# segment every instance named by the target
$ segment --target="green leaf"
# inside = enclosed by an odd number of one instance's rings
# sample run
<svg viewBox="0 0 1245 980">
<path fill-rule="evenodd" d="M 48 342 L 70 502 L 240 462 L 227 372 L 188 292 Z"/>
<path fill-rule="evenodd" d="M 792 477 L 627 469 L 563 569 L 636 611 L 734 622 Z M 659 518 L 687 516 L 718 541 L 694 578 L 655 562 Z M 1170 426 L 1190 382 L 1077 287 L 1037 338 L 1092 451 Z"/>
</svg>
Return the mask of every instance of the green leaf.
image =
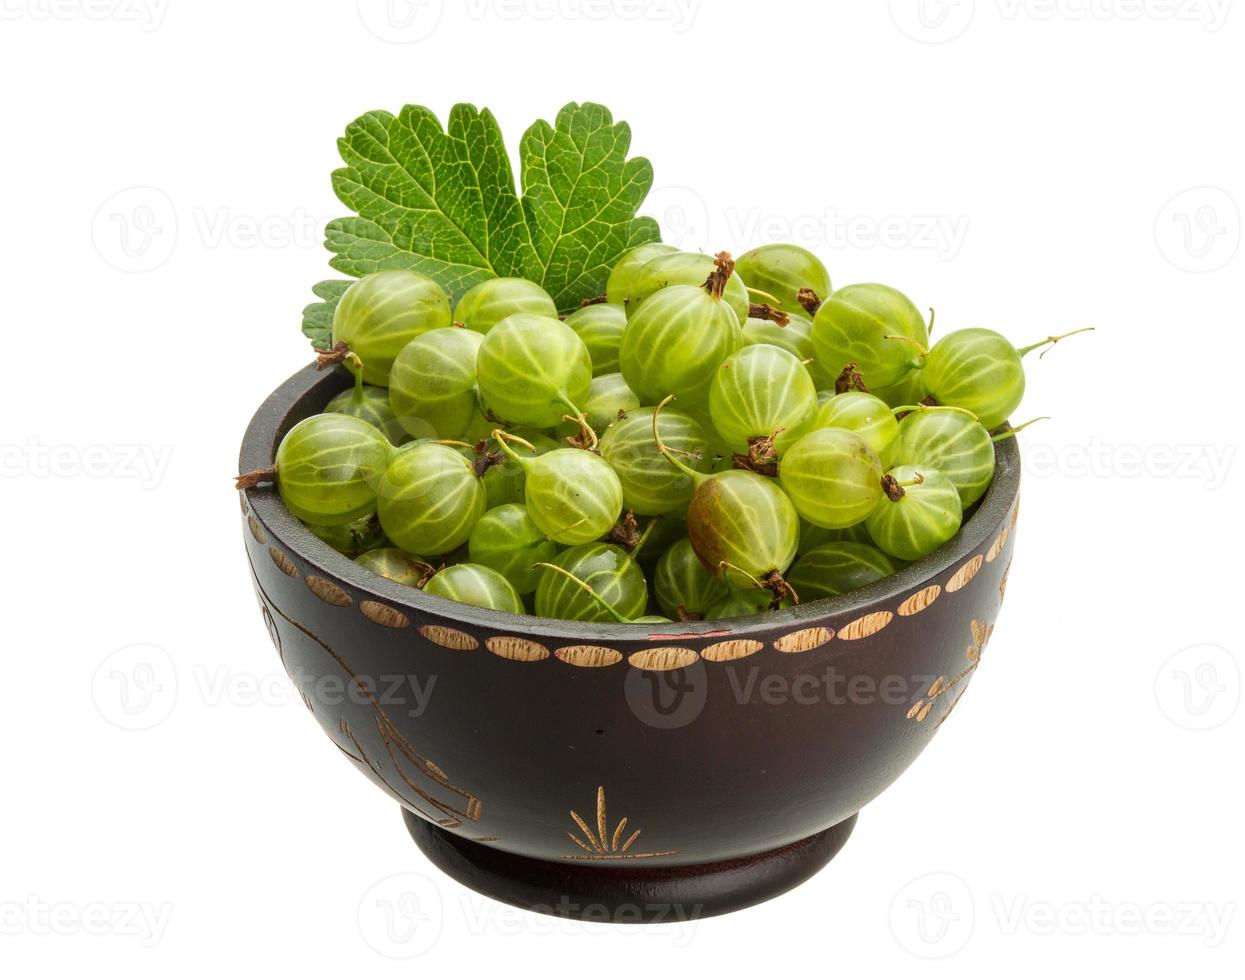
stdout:
<svg viewBox="0 0 1245 980">
<path fill-rule="evenodd" d="M 325 239 L 333 269 L 356 277 L 384 268 L 408 268 L 437 280 L 454 300 L 473 284 L 497 276 L 522 276 L 542 284 L 561 309 L 573 309 L 582 299 L 602 294 L 610 269 L 627 249 L 661 239 L 655 220 L 635 216 L 652 184 L 652 167 L 645 158 L 627 158 L 631 130 L 601 105 L 570 103 L 559 112 L 555 125 L 537 120 L 520 140 L 522 195 L 520 199 L 499 126 L 491 112 L 461 103 L 452 109 L 445 130 L 430 109 L 409 105 L 396 114 L 372 111 L 351 123 L 337 145 L 345 166 L 332 175 L 337 197 L 357 214 L 330 222 Z M 336 303 L 348 282 L 333 280 L 315 287 L 323 301 L 304 310 L 304 333 L 326 341 Z"/>
<path fill-rule="evenodd" d="M 313 293 L 323 301 L 307 305 L 303 311 L 302 331 L 311 341 L 314 348 L 325 349 L 331 347 L 332 322 L 335 309 L 341 296 L 351 284 L 353 280 L 326 280 L 313 286 Z"/>
</svg>

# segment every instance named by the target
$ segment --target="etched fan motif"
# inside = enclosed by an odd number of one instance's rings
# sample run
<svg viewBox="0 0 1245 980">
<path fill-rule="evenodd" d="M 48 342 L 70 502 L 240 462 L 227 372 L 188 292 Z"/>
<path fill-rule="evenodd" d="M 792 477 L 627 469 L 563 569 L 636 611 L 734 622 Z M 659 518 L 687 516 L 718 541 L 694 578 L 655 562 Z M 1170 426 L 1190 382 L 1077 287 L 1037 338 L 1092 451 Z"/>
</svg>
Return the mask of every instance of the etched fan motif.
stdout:
<svg viewBox="0 0 1245 980">
<path fill-rule="evenodd" d="M 925 721 L 937 700 L 962 683 L 980 663 L 980 658 L 993 630 L 993 625 L 980 623 L 974 618 L 970 624 L 973 641 L 967 648 L 966 653 L 968 665 L 950 680 L 940 675 L 929 688 L 925 696 L 917 700 L 908 711 L 906 718 L 920 722 Z M 963 694 L 962 689 L 938 721 L 936 727 L 944 722 L 958 703 Z"/>
<path fill-rule="evenodd" d="M 637 828 L 624 838 L 629 818 L 623 817 L 610 834 L 607 820 L 604 786 L 598 786 L 596 808 L 596 825 L 595 832 L 575 810 L 570 810 L 570 816 L 583 836 L 579 836 L 573 831 L 567 831 L 567 836 L 583 853 L 562 856 L 568 860 L 602 860 L 651 858 L 668 856 L 678 853 L 674 850 L 656 851 L 633 851 L 630 849 L 642 832 Z"/>
</svg>

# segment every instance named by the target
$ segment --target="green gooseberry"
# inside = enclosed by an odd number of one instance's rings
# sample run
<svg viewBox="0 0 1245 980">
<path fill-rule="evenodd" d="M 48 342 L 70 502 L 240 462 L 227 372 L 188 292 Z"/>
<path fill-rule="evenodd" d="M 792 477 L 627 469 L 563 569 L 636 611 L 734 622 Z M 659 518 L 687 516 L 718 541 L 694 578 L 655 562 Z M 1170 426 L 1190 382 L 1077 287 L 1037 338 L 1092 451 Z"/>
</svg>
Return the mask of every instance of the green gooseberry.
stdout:
<svg viewBox="0 0 1245 980">
<path fill-rule="evenodd" d="M 726 597 L 707 609 L 704 619 L 709 620 L 716 620 L 738 618 L 758 615 L 774 610 L 774 594 L 768 590 L 758 589 L 732 589 Z M 794 604 L 789 596 L 784 596 L 779 603 L 779 608 L 787 608 Z"/>
<path fill-rule="evenodd" d="M 479 350 L 477 364 L 477 384 L 485 405 L 497 416 L 518 424 L 544 428 L 554 427 L 568 414 L 580 416 L 580 405 L 588 393 L 592 378 L 592 365 L 588 350 L 575 332 L 554 317 L 520 313 L 506 317 L 487 333 Z"/>
<path fill-rule="evenodd" d="M 619 371 L 619 348 L 627 320 L 625 312 L 620 304 L 606 303 L 594 303 L 578 310 L 569 315 L 564 322 L 579 335 L 589 353 L 595 377 Z"/>
<path fill-rule="evenodd" d="M 539 563 L 539 578 L 535 594 L 535 611 L 538 616 L 587 622 L 631 622 L 644 614 L 648 599 L 648 589 L 644 574 L 632 556 L 616 545 L 596 542 L 583 544 L 564 551 L 550 562 Z"/>
<path fill-rule="evenodd" d="M 868 544 L 874 544 L 863 521 L 845 528 L 822 528 L 801 519 L 800 526 L 798 553 L 803 556 L 822 544 L 837 541 L 850 541 Z"/>
<path fill-rule="evenodd" d="M 884 478 L 885 491 L 876 508 L 866 521 L 869 532 L 878 547 L 893 557 L 913 561 L 926 556 L 951 539 L 959 530 L 962 519 L 962 508 L 958 490 L 948 478 L 932 468 L 902 465 L 891 469 Z"/>
<path fill-rule="evenodd" d="M 725 304 L 732 309 L 739 324 L 743 323 L 749 315 L 750 303 L 746 286 L 734 268 L 734 262 L 729 253 L 719 252 L 716 256 L 687 252 L 675 252 L 656 256 L 636 271 L 628 294 L 623 304 L 629 321 L 650 297 L 673 285 L 705 287 L 713 280 L 722 279 L 717 288 Z"/>
<path fill-rule="evenodd" d="M 398 452 L 380 482 L 378 514 L 386 535 L 397 546 L 408 552 L 423 555 L 444 555 L 467 542 L 472 528 L 487 508 L 487 493 L 471 462 L 453 448 L 431 441 L 412 443 Z"/>
<path fill-rule="evenodd" d="M 551 296 L 540 285 L 527 279 L 512 277 L 500 277 L 482 281 L 466 291 L 454 307 L 453 320 L 480 334 L 486 334 L 499 322 L 508 316 L 519 313 L 556 317 L 559 312 Z"/>
<path fill-rule="evenodd" d="M 394 450 L 382 432 L 370 423 L 352 416 L 334 413 L 312 416 L 297 423 L 280 442 L 275 459 L 276 482 L 281 499 L 290 512 L 306 523 L 324 526 L 348 525 L 377 510 L 377 489 Z"/>
<path fill-rule="evenodd" d="M 985 428 L 971 413 L 957 409 L 929 408 L 907 414 L 899 424 L 894 456 L 895 463 L 934 468 L 950 480 L 958 491 L 962 507 L 966 509 L 984 494 L 992 479 L 995 465 L 994 441 Z"/>
<path fill-rule="evenodd" d="M 639 310 L 630 315 L 620 349 L 620 368 L 628 384 L 644 404 L 654 404 L 668 395 L 677 395 L 686 406 L 707 401 L 713 374 L 721 363 L 742 345 L 740 322 L 734 311 L 723 299 L 721 290 L 730 267 L 729 258 L 717 270 L 706 286 L 670 285 L 651 295 Z"/>
<path fill-rule="evenodd" d="M 973 413 L 988 430 L 1003 424 L 1021 402 L 1025 388 L 1025 376 L 1022 359 L 1026 354 L 1092 328 L 1085 328 L 1061 335 L 1049 337 L 1017 350 L 1003 335 L 984 328 L 967 328 L 947 334 L 931 347 L 923 358 L 922 383 L 926 392 L 940 405 L 960 407 Z"/>
<path fill-rule="evenodd" d="M 778 300 L 778 308 L 789 313 L 804 312 L 797 296 L 802 289 L 810 289 L 820 298 L 831 296 L 831 279 L 823 263 L 810 251 L 795 244 L 773 243 L 755 248 L 741 255 L 736 262 L 736 269 L 750 291 L 761 291 Z"/>
<path fill-rule="evenodd" d="M 764 304 L 753 304 L 749 316 L 743 325 L 742 333 L 744 345 L 759 344 L 770 344 L 787 350 L 793 354 L 803 363 L 818 388 L 833 389 L 835 378 L 826 374 L 817 362 L 812 340 L 812 320 L 803 314 L 787 313 Z"/>
<path fill-rule="evenodd" d="M 662 611 L 673 620 L 686 621 L 702 619 L 710 608 L 727 598 L 728 590 L 723 581 L 709 572 L 697 556 L 689 539 L 683 538 L 669 547 L 657 562 L 653 582 L 653 594 Z"/>
<path fill-rule="evenodd" d="M 522 504 L 508 503 L 489 509 L 477 522 L 471 533 L 468 543 L 470 562 L 491 568 L 505 577 L 520 595 L 534 592 L 538 581 L 538 572 L 532 568 L 535 563 L 552 561 L 557 553 L 557 545 L 545 537 Z"/>
<path fill-rule="evenodd" d="M 821 406 L 817 415 L 816 428 L 841 428 L 855 432 L 874 450 L 884 467 L 889 465 L 899 428 L 893 409 L 884 401 L 871 393 L 855 390 L 848 390 L 834 396 Z"/>
<path fill-rule="evenodd" d="M 342 295 L 334 313 L 332 331 L 333 348 L 342 345 L 361 359 L 363 379 L 368 384 L 387 386 L 392 361 L 411 339 L 430 330 L 451 326 L 449 301 L 441 287 L 431 279 L 409 270 L 391 269 L 367 274 L 351 285 Z"/>
<path fill-rule="evenodd" d="M 709 394 L 709 413 L 719 433 L 733 452 L 748 455 L 758 462 L 771 462 L 800 437 L 817 415 L 817 392 L 809 372 L 795 355 L 782 348 L 765 343 L 743 347 L 723 361 L 713 376 Z"/>
<path fill-rule="evenodd" d="M 622 511 L 623 495 L 619 478 L 607 462 L 595 453 L 577 448 L 560 448 L 535 456 L 520 456 L 510 443 L 524 441 L 499 430 L 493 434 L 504 452 L 524 469 L 526 475 L 525 494 L 526 507 L 534 522 L 547 537 L 560 544 L 576 545 L 594 541 L 612 529 Z"/>
<path fill-rule="evenodd" d="M 393 363 L 388 394 L 390 408 L 400 425 L 413 436 L 421 438 L 458 439 L 463 437 L 477 413 L 476 366 L 479 349 L 484 339 L 482 335 L 459 327 L 447 327 L 421 334 L 404 347 Z"/>
<path fill-rule="evenodd" d="M 354 558 L 372 549 L 380 547 L 385 541 L 384 532 L 374 511 L 348 524 L 333 526 L 326 526 L 311 524 L 305 525 L 312 533 L 340 553 L 347 557 Z"/>
<path fill-rule="evenodd" d="M 732 587 L 764 586 L 779 594 L 786 588 L 782 576 L 795 556 L 798 540 L 799 516 L 785 493 L 772 481 L 751 470 L 733 469 L 707 475 L 693 469 L 666 446 L 659 433 L 659 412 L 669 400 L 669 396 L 659 406 L 652 419 L 653 438 L 659 451 L 692 481 L 694 490 L 687 514 L 688 536 L 697 555 L 711 572 L 722 577 Z"/>
<path fill-rule="evenodd" d="M 609 305 L 623 305 L 632 289 L 635 276 L 642 267 L 652 259 L 660 255 L 674 253 L 679 250 L 673 246 L 660 243 L 647 243 L 631 249 L 620 258 L 611 271 L 606 285 L 606 298 Z"/>
<path fill-rule="evenodd" d="M 493 569 L 479 564 L 462 563 L 445 567 L 432 576 L 423 587 L 424 592 L 473 606 L 524 615 L 526 610 L 521 599 L 512 584 L 502 575 Z"/>
<path fill-rule="evenodd" d="M 893 560 L 873 545 L 850 541 L 832 541 L 820 545 L 797 559 L 788 576 L 788 581 L 803 602 L 832 597 L 864 586 L 893 574 L 898 570 Z"/>
<path fill-rule="evenodd" d="M 822 303 L 814 318 L 812 336 L 818 363 L 828 376 L 835 377 L 849 364 L 855 364 L 870 388 L 891 386 L 899 382 L 920 362 L 911 346 L 888 339 L 894 337 L 908 338 L 922 347 L 928 342 L 926 323 L 911 300 L 897 290 L 881 284 L 855 284 L 840 288 Z"/>
<path fill-rule="evenodd" d="M 354 372 L 354 385 L 330 399 L 324 409 L 324 413 L 338 413 L 362 419 L 377 427 L 394 446 L 400 445 L 410 438 L 395 416 L 390 406 L 389 393 L 385 388 L 363 383 L 362 360 L 352 353 L 346 357 L 347 364 L 353 361 L 360 369 Z"/>
<path fill-rule="evenodd" d="M 380 547 L 368 551 L 358 556 L 355 560 L 357 564 L 380 576 L 400 584 L 416 588 L 421 587 L 435 572 L 434 567 L 422 559 L 393 547 Z"/>
<path fill-rule="evenodd" d="M 923 372 L 918 368 L 913 368 L 898 383 L 885 387 L 874 387 L 869 390 L 893 408 L 919 403 L 927 396 L 923 381 Z"/>
<path fill-rule="evenodd" d="M 680 469 L 671 466 L 659 451 L 653 433 L 654 418 L 659 414 L 655 408 L 640 408 L 629 413 L 606 429 L 599 446 L 601 455 L 617 476 L 623 491 L 623 507 L 640 515 L 668 514 L 684 509 L 691 501 L 695 486 Z M 667 409 L 661 413 L 657 423 L 663 444 L 686 461 L 691 468 L 699 472 L 706 471 L 709 463 L 708 444 L 698 423 L 687 414 Z"/>
<path fill-rule="evenodd" d="M 881 481 L 883 469 L 877 454 L 857 433 L 841 428 L 823 428 L 807 434 L 788 450 L 779 465 L 778 475 L 779 483 L 802 519 L 825 528 L 846 528 L 865 520 L 874 510 L 882 494 Z"/>
</svg>

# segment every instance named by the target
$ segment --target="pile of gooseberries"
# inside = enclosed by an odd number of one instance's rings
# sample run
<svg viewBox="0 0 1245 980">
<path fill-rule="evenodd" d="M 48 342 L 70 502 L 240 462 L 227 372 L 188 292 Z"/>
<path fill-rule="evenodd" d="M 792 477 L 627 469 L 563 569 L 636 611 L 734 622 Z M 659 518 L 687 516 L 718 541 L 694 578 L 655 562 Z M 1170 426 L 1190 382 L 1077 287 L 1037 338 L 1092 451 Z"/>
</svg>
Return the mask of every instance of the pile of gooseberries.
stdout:
<svg viewBox="0 0 1245 980">
<path fill-rule="evenodd" d="M 452 298 L 432 279 L 400 268 L 372 273 L 348 287 L 335 311 L 331 346 L 319 352 L 319 366 L 354 376 L 344 391 L 283 435 L 271 468 L 240 476 L 240 488 L 274 482 L 285 507 L 315 535 L 374 575 L 457 602 L 518 614 L 591 622 L 643 623 L 732 618 L 831 597 L 869 585 L 928 555 L 953 538 L 991 484 L 997 442 L 1020 431 L 1006 423 L 1025 393 L 1024 356 L 1068 334 L 1019 348 L 991 329 L 961 329 L 929 341 L 933 323 L 900 291 L 878 283 L 832 287 L 826 267 L 803 247 L 763 245 L 734 260 L 649 243 L 626 253 L 609 275 L 606 293 L 564 312 L 538 283 L 516 278 L 489 279 Z"/>
</svg>

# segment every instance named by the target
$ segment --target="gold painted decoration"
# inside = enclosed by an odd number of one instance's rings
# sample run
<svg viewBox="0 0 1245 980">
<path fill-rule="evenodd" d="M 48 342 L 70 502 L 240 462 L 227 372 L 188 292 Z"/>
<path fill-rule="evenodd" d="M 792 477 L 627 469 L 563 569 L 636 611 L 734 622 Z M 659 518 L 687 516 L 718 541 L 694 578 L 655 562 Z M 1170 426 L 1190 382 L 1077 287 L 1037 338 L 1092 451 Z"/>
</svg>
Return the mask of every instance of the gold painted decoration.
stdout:
<svg viewBox="0 0 1245 980">
<path fill-rule="evenodd" d="M 688 667 L 698 659 L 697 651 L 682 647 L 656 647 L 635 652 L 628 657 L 629 664 L 638 669 L 653 671 L 673 670 Z"/>
<path fill-rule="evenodd" d="M 623 655 L 620 651 L 608 647 L 592 645 L 573 645 L 559 648 L 554 651 L 554 656 L 563 662 L 573 666 L 591 668 L 612 666 L 622 661 Z"/>
<path fill-rule="evenodd" d="M 563 856 L 566 860 L 602 860 L 637 859 L 670 856 L 678 852 L 672 850 L 643 852 L 630 850 L 642 832 L 638 829 L 627 832 L 628 818 L 623 817 L 611 832 L 606 812 L 605 793 L 603 786 L 598 786 L 597 794 L 595 829 L 574 810 L 570 810 L 570 817 L 576 827 L 576 831 L 567 831 L 567 836 L 582 852 Z"/>
<path fill-rule="evenodd" d="M 404 629 L 410 625 L 410 619 L 406 614 L 387 605 L 371 600 L 364 600 L 359 603 L 360 612 L 369 620 L 383 626 L 396 629 Z"/>
<path fill-rule="evenodd" d="M 344 590 L 334 583 L 319 576 L 311 575 L 304 579 L 310 591 L 327 604 L 339 607 L 345 607 L 352 604 L 352 599 Z"/>
<path fill-rule="evenodd" d="M 959 568 L 952 576 L 945 587 L 948 592 L 954 592 L 958 591 L 968 584 L 976 575 L 984 563 L 984 556 L 979 554 L 975 556 Z"/>
<path fill-rule="evenodd" d="M 292 560 L 282 552 L 274 547 L 269 547 L 269 553 L 270 557 L 276 567 L 285 575 L 291 577 L 298 577 L 298 572 Z"/>
<path fill-rule="evenodd" d="M 490 652 L 504 659 L 521 662 L 533 662 L 547 659 L 550 655 L 548 648 L 539 643 L 518 637 L 506 636 L 495 636 L 487 639 L 485 645 Z"/>
<path fill-rule="evenodd" d="M 930 606 L 941 594 L 941 586 L 934 584 L 922 589 L 911 595 L 901 603 L 897 611 L 900 616 L 910 616 L 918 614 Z"/>
<path fill-rule="evenodd" d="M 845 640 L 854 640 L 866 638 L 875 634 L 887 626 L 893 618 L 893 614 L 885 610 L 880 610 L 860 617 L 838 631 L 839 638 Z"/>
<path fill-rule="evenodd" d="M 477 649 L 479 645 L 477 640 L 465 632 L 446 626 L 431 624 L 427 624 L 418 628 L 418 632 L 426 639 L 433 643 L 448 649 L 464 651 Z"/>
<path fill-rule="evenodd" d="M 703 659 L 713 662 L 728 662 L 744 658 L 752 655 L 763 649 L 764 644 L 760 641 L 748 639 L 738 639 L 717 642 L 703 649 L 699 654 Z"/>
<path fill-rule="evenodd" d="M 247 521 L 250 532 L 255 540 L 261 545 L 266 543 L 266 536 L 254 515 L 247 515 Z"/>
<path fill-rule="evenodd" d="M 774 641 L 774 648 L 778 651 L 784 653 L 798 653 L 818 648 L 831 641 L 834 635 L 834 631 L 826 627 L 819 626 L 799 630 L 785 635 Z"/>
</svg>

